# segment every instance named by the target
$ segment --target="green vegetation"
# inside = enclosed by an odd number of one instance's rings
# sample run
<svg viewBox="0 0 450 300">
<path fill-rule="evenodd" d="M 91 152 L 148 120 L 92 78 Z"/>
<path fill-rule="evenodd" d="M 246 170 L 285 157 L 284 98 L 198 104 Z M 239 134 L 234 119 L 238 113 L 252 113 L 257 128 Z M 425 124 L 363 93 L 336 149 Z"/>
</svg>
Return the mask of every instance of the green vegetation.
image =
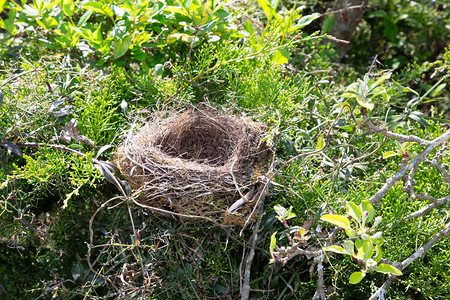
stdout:
<svg viewBox="0 0 450 300">
<path fill-rule="evenodd" d="M 49 0 L 19 1 L 0 0 L 0 279 L 0 298 L 48 298 L 207 299 L 249 299 L 244 291 L 250 287 L 250 297 L 270 299 L 308 299 L 314 297 L 334 299 L 367 299 L 377 291 L 392 299 L 446 299 L 450 297 L 450 254 L 448 209 L 450 184 L 450 158 L 447 145 L 450 119 L 450 19 L 447 1 L 369 1 L 345 56 L 341 57 L 329 34 L 333 25 L 326 10 L 334 4 L 329 1 L 237 1 L 95 1 Z M 272 187 L 265 200 L 265 212 L 246 228 L 221 226 L 198 220 L 168 218 L 136 205 L 129 197 L 134 195 L 113 164 L 116 146 L 160 110 L 182 110 L 199 104 L 247 116 L 267 124 L 267 143 L 276 146 L 272 177 L 260 179 Z M 378 290 L 388 280 L 392 280 L 387 290 Z M 379 192 L 391 182 L 383 194 Z"/>
</svg>

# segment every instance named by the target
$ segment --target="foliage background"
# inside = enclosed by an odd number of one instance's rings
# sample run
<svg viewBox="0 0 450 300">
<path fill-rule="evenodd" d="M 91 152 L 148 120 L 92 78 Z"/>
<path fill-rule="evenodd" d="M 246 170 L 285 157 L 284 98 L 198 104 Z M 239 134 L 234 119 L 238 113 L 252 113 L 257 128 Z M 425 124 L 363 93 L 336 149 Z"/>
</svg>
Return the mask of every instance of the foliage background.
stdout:
<svg viewBox="0 0 450 300">
<path fill-rule="evenodd" d="M 450 25 L 448 5 L 443 1 L 369 1 L 362 21 L 355 32 L 347 54 L 341 61 L 338 51 L 323 34 L 329 31 L 325 13 L 333 4 L 328 1 L 252 1 L 248 2 L 192 1 L 38 1 L 30 2 L 0 1 L 0 134 L 2 166 L 0 192 L 0 294 L 8 298 L 60 297 L 64 298 L 124 296 L 130 298 L 147 297 L 151 299 L 234 298 L 239 297 L 241 261 L 252 232 L 248 228 L 241 237 L 238 228 L 221 228 L 204 223 L 164 218 L 129 204 L 110 202 L 111 209 L 102 209 L 92 220 L 93 235 L 89 234 L 89 222 L 100 206 L 119 194 L 94 164 L 95 159 L 113 160 L 114 149 L 128 133 L 132 124 L 141 125 L 154 111 L 170 108 L 184 108 L 196 103 L 206 103 L 222 110 L 248 115 L 269 125 L 269 139 L 278 142 L 276 168 L 299 153 L 319 148 L 331 123 L 337 116 L 345 87 L 363 77 L 371 65 L 373 74 L 389 68 L 394 75 L 384 84 L 391 101 L 378 103 L 370 116 L 398 133 L 413 134 L 431 140 L 447 130 L 450 111 L 448 86 Z M 376 154 L 355 164 L 346 163 L 380 146 L 383 136 L 362 132 L 349 114 L 343 113 L 336 122 L 330 144 L 322 153 L 293 161 L 278 175 L 267 199 L 251 275 L 252 297 L 301 299 L 313 297 L 316 288 L 317 272 L 309 273 L 310 263 L 305 257 L 292 260 L 285 266 L 270 263 L 269 245 L 271 234 L 284 231 L 273 210 L 274 205 L 292 206 L 297 217 L 290 223 L 300 225 L 313 215 L 312 236 L 320 242 L 320 234 L 316 230 L 320 215 L 329 210 L 341 211 L 346 201 L 360 202 L 374 194 L 402 163 L 401 155 L 383 159 L 382 153 L 404 151 L 396 141 L 388 140 Z M 448 208 L 444 205 L 424 216 L 394 227 L 387 226 L 427 204 L 426 200 L 410 199 L 399 183 L 386 196 L 375 213 L 383 217 L 386 259 L 400 262 L 433 237 L 448 221 Z M 449 244 L 446 236 L 424 256 L 409 266 L 387 292 L 392 299 L 417 298 L 445 299 L 449 297 Z M 386 279 L 383 275 L 370 275 L 359 285 L 348 285 L 348 276 L 356 268 L 350 259 L 332 255 L 325 271 L 325 286 L 330 299 L 368 298 Z M 448 195 L 449 185 L 435 169 L 421 164 L 416 180 L 417 189 L 440 198 Z M 138 264 L 145 267 L 149 275 L 139 289 L 126 286 L 118 278 Z M 91 257 L 96 260 L 95 270 L 115 280 L 112 285 L 91 271 L 86 259 L 91 236 L 95 246 L 114 241 L 113 246 L 93 248 Z M 412 145 L 406 151 L 413 156 L 421 151 L 421 146 Z M 56 148 L 50 145 L 61 145 L 84 155 Z M 356 103 L 351 103 L 356 119 L 360 117 Z M 137 245 L 134 228 L 139 229 L 140 241 Z M 448 168 L 448 152 L 441 163 Z M 382 64 L 372 65 L 375 55 Z M 63 137 L 70 127 L 73 133 Z"/>
</svg>

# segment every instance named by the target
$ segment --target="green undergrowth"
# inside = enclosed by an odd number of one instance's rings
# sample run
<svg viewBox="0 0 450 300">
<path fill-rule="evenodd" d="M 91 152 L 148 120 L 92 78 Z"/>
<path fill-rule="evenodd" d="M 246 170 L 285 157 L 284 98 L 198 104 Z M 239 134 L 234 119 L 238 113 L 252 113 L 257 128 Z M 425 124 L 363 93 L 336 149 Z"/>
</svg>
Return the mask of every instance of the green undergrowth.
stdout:
<svg viewBox="0 0 450 300">
<path fill-rule="evenodd" d="M 306 257 L 295 258 L 286 265 L 269 264 L 271 235 L 286 230 L 277 220 L 273 207 L 277 204 L 292 208 L 296 215 L 289 224 L 302 226 L 310 217 L 312 224 L 309 234 L 319 243 L 326 242 L 318 229 L 320 216 L 330 211 L 343 212 L 346 202 L 358 204 L 374 195 L 399 168 L 406 150 L 412 158 L 424 149 L 417 145 L 402 145 L 390 139 L 373 156 L 351 163 L 354 159 L 375 150 L 384 141 L 382 136 L 360 130 L 362 114 L 357 102 L 340 97 L 348 85 L 362 77 L 353 68 L 335 67 L 330 56 L 335 55 L 318 34 L 299 34 L 293 38 L 264 36 L 246 43 L 236 38 L 213 43 L 206 40 L 212 33 L 205 34 L 203 42 L 195 45 L 174 41 L 171 52 L 152 68 L 138 62 L 139 53 L 132 47 L 123 61 L 105 51 L 102 63 L 95 64 L 67 48 L 58 55 L 36 42 L 24 43 L 23 48 L 1 51 L 0 89 L 2 96 L 0 111 L 0 143 L 14 143 L 19 148 L 2 146 L 3 171 L 0 175 L 0 237 L 4 247 L 0 247 L 0 295 L 10 298 L 123 298 L 176 299 L 238 298 L 241 290 L 244 254 L 248 253 L 251 227 L 239 235 L 240 228 L 215 226 L 211 224 L 157 216 L 131 202 L 116 198 L 120 194 L 99 169 L 96 160 L 113 161 L 115 149 L 126 137 L 131 129 L 141 126 L 158 110 L 177 110 L 199 105 L 208 105 L 220 110 L 249 116 L 268 125 L 266 143 L 275 146 L 274 170 L 282 169 L 276 176 L 267 198 L 250 276 L 251 296 L 272 299 L 304 299 L 313 297 L 319 276 Z M 390 103 L 378 101 L 369 116 L 397 133 L 413 134 L 428 140 L 438 137 L 448 129 L 441 110 L 431 106 L 448 98 L 448 93 L 439 85 L 416 91 L 416 86 L 406 89 L 414 79 L 400 73 L 382 84 L 391 98 Z M 430 202 L 409 198 L 400 180 L 387 194 L 376 209 L 376 216 L 383 216 L 384 258 L 396 262 L 404 260 L 442 229 L 447 222 L 447 208 L 443 206 L 422 217 L 394 225 L 399 220 Z M 447 270 L 450 266 L 448 238 L 444 236 L 426 255 L 409 266 L 387 292 L 393 300 L 418 297 L 444 299 L 450 295 Z M 325 264 L 324 285 L 330 299 L 368 298 L 388 278 L 385 274 L 368 274 L 363 285 L 350 285 L 347 279 L 356 266 L 351 259 L 332 254 Z M 422 162 L 415 177 L 417 193 L 423 192 L 437 198 L 447 196 L 449 188 L 438 171 Z M 435 72 L 440 79 L 448 73 L 449 55 L 448 49 L 444 59 L 423 71 L 417 66 L 409 66 L 418 74 Z M 403 110 L 414 95 L 434 113 L 425 115 L 412 104 Z M 292 54 L 293 65 L 286 64 L 280 52 Z M 294 156 L 321 149 L 313 155 L 302 156 L 285 165 Z M 372 65 L 371 76 L 377 78 L 382 72 Z M 307 62 L 303 53 L 294 54 L 300 49 L 313 54 Z M 448 167 L 449 158 L 447 154 L 441 162 Z M 283 235 L 279 241 L 286 244 L 287 237 Z M 233 20 L 219 19 L 228 25 Z"/>
</svg>

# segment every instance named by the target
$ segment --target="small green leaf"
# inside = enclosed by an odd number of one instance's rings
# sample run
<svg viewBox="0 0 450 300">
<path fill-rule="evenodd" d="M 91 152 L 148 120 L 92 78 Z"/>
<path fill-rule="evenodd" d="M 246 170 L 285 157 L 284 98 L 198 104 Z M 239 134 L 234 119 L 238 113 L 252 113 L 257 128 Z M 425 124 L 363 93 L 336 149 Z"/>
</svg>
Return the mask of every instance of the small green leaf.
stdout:
<svg viewBox="0 0 450 300">
<path fill-rule="evenodd" d="M 303 16 L 300 18 L 295 26 L 296 29 L 301 29 L 313 22 L 315 20 L 321 17 L 319 13 L 314 13 L 310 15 Z"/>
<path fill-rule="evenodd" d="M 350 276 L 349 283 L 352 284 L 356 284 L 360 282 L 365 276 L 365 273 L 361 272 L 353 272 Z"/>
<path fill-rule="evenodd" d="M 328 214 L 321 216 L 321 220 L 328 222 L 342 228 L 349 230 L 351 230 L 350 223 L 349 219 L 347 217 L 339 215 Z"/>
<path fill-rule="evenodd" d="M 379 245 L 375 245 L 375 252 L 376 254 L 374 258 L 373 258 L 378 264 L 381 261 L 383 252 L 382 251 L 381 247 Z"/>
<path fill-rule="evenodd" d="M 353 238 L 356 237 L 356 233 L 355 231 L 351 229 L 351 230 L 346 229 L 345 231 L 347 235 L 349 238 Z"/>
<path fill-rule="evenodd" d="M 392 157 L 399 155 L 397 152 L 393 151 L 388 151 L 384 153 L 383 152 L 383 157 L 384 159 Z"/>
<path fill-rule="evenodd" d="M 363 107 L 368 109 L 369 110 L 373 110 L 374 106 L 374 104 L 369 102 L 364 102 L 360 97 L 356 97 L 356 99 L 359 105 Z"/>
<path fill-rule="evenodd" d="M 402 275 L 402 272 L 398 269 L 392 266 L 393 265 L 385 264 L 379 264 L 377 270 L 377 272 L 388 274 L 396 275 L 398 276 Z"/>
<path fill-rule="evenodd" d="M 77 25 L 79 26 L 77 27 L 83 27 L 83 26 L 90 17 L 92 15 L 93 11 L 91 10 L 87 10 L 80 18 Z"/>
<path fill-rule="evenodd" d="M 109 9 L 108 5 L 93 1 L 89 1 L 89 2 L 84 3 L 82 7 L 85 9 L 89 9 L 99 13 L 104 14 L 110 17 L 113 17 L 114 15 L 114 14 L 110 8 Z"/>
<path fill-rule="evenodd" d="M 74 1 L 72 0 L 63 0 L 62 2 L 62 6 L 64 14 L 70 17 L 72 16 L 75 8 Z"/>
<path fill-rule="evenodd" d="M 132 36 L 128 35 L 119 40 L 115 42 L 114 51 L 113 55 L 115 59 L 116 59 L 124 55 L 128 50 L 131 45 L 132 42 L 131 37 Z"/>
<path fill-rule="evenodd" d="M 321 33 L 322 34 L 328 33 L 333 29 L 334 25 L 334 18 L 333 14 L 330 14 L 324 21 L 322 26 Z"/>
<path fill-rule="evenodd" d="M 369 214 L 366 221 L 369 222 L 372 220 L 373 220 L 375 213 L 374 215 L 374 210 L 373 206 L 370 201 L 366 200 L 363 200 L 361 203 L 361 207 L 362 211 L 367 211 Z"/>
<path fill-rule="evenodd" d="M 278 64 L 284 64 L 288 62 L 290 57 L 290 52 L 284 49 L 280 49 L 275 52 L 273 58 L 275 63 Z"/>
<path fill-rule="evenodd" d="M 374 86 L 378 86 L 379 85 L 386 80 L 387 80 L 391 77 L 391 73 L 389 72 L 384 74 L 376 81 Z"/>
<path fill-rule="evenodd" d="M 345 251 L 351 255 L 355 254 L 354 253 L 354 242 L 350 240 L 346 240 L 342 243 L 342 247 L 346 250 Z"/>
<path fill-rule="evenodd" d="M 332 246 L 326 247 L 324 250 L 328 252 L 333 252 L 338 254 L 351 255 L 351 252 L 349 252 L 343 248 L 339 246 L 334 245 Z"/>
<path fill-rule="evenodd" d="M 272 254 L 275 248 L 276 244 L 276 236 L 277 232 L 274 232 L 271 237 L 270 245 L 269 250 L 272 257 Z"/>
<path fill-rule="evenodd" d="M 315 149 L 319 150 L 323 149 L 325 146 L 325 142 L 321 136 L 319 136 L 317 142 L 317 148 Z"/>
<path fill-rule="evenodd" d="M 371 240 L 369 238 L 368 240 L 364 240 L 363 244 L 364 260 L 366 260 L 372 257 L 373 253 L 373 245 Z"/>
<path fill-rule="evenodd" d="M 348 202 L 346 206 L 346 213 L 353 217 L 358 223 L 361 219 L 361 210 L 356 204 L 352 202 Z"/>
<path fill-rule="evenodd" d="M 357 239 L 355 242 L 355 247 L 358 249 L 356 250 L 360 250 L 363 246 L 363 242 L 365 242 L 361 239 Z"/>
<path fill-rule="evenodd" d="M 155 76 L 162 76 L 164 71 L 164 65 L 162 64 L 156 64 L 154 68 L 155 72 Z"/>
</svg>

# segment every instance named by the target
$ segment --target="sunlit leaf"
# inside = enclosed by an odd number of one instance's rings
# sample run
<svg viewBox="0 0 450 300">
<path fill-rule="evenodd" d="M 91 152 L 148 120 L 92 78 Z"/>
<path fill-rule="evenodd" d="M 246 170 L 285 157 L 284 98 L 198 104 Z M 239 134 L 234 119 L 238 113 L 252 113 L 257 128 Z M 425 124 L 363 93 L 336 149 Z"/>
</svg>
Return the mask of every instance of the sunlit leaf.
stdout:
<svg viewBox="0 0 450 300">
<path fill-rule="evenodd" d="M 319 13 L 314 13 L 310 15 L 303 16 L 300 18 L 294 28 L 301 29 L 313 22 L 315 20 L 321 17 Z"/>
<path fill-rule="evenodd" d="M 366 260 L 372 257 L 373 253 L 373 245 L 371 240 L 364 240 L 363 245 L 364 259 Z"/>
<path fill-rule="evenodd" d="M 277 232 L 274 232 L 271 237 L 269 250 L 272 257 L 272 254 L 275 248 L 276 244 L 276 236 Z"/>
<path fill-rule="evenodd" d="M 319 136 L 317 141 L 317 145 L 316 149 L 319 150 L 323 149 L 325 146 L 325 142 L 321 136 Z"/>
<path fill-rule="evenodd" d="M 346 206 L 346 213 L 353 217 L 353 218 L 359 222 L 361 219 L 361 210 L 356 204 L 352 202 L 348 202 Z"/>
<path fill-rule="evenodd" d="M 378 263 L 381 261 L 383 252 L 382 251 L 381 247 L 378 245 L 376 245 L 375 248 L 375 253 L 376 253 L 375 257 L 372 258 Z"/>
<path fill-rule="evenodd" d="M 349 230 L 351 230 L 350 223 L 349 219 L 347 217 L 339 215 L 329 214 L 328 214 L 321 216 L 321 218 L 320 219 L 327 222 L 342 228 Z"/>
<path fill-rule="evenodd" d="M 388 274 L 396 275 L 398 276 L 402 275 L 402 272 L 398 269 L 392 266 L 393 265 L 385 264 L 379 264 L 377 270 L 377 272 Z"/>
<path fill-rule="evenodd" d="M 72 17 L 75 8 L 74 1 L 72 0 L 63 0 L 62 2 L 62 6 L 64 14 L 70 17 L 71 15 Z"/>
<path fill-rule="evenodd" d="M 324 250 L 328 252 L 332 252 L 340 254 L 349 255 L 351 255 L 351 251 L 350 253 L 343 248 L 339 246 L 334 245 L 332 246 L 326 247 Z"/>
<path fill-rule="evenodd" d="M 383 152 L 383 157 L 384 159 L 392 157 L 399 155 L 397 152 L 393 151 L 388 151 L 384 153 Z"/>
<path fill-rule="evenodd" d="M 361 272 L 353 272 L 350 276 L 349 283 L 352 284 L 356 284 L 360 282 L 365 276 L 365 273 Z"/>
<path fill-rule="evenodd" d="M 288 62 L 290 57 L 290 52 L 284 49 L 280 49 L 275 52 L 273 58 L 275 63 L 278 64 L 284 64 Z"/>
<path fill-rule="evenodd" d="M 116 59 L 124 55 L 128 50 L 132 43 L 131 36 L 129 35 L 115 42 L 114 50 L 113 55 L 115 59 Z"/>
<path fill-rule="evenodd" d="M 359 105 L 361 105 L 363 107 L 368 109 L 369 110 L 373 110 L 374 106 L 374 104 L 369 102 L 364 102 L 361 98 L 357 97 L 356 98 L 356 99 Z"/>
<path fill-rule="evenodd" d="M 361 207 L 362 211 L 367 211 L 369 213 L 367 218 L 366 221 L 367 222 L 369 222 L 373 220 L 375 214 L 373 206 L 370 201 L 366 200 L 363 200 L 361 203 Z"/>
</svg>

